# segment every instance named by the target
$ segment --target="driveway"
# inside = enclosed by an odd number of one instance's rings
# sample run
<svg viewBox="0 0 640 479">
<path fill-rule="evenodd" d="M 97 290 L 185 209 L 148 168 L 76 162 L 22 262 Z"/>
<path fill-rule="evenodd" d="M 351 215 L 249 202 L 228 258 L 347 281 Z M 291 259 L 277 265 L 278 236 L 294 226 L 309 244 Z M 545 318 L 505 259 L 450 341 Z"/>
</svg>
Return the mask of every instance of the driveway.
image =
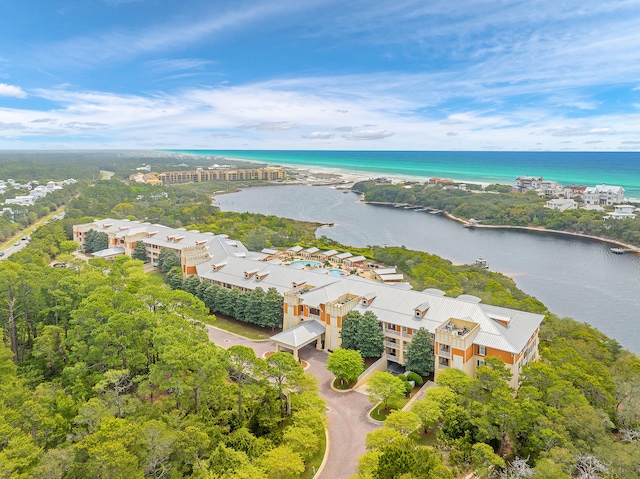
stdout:
<svg viewBox="0 0 640 479">
<path fill-rule="evenodd" d="M 357 460 L 365 451 L 365 442 L 366 434 L 380 427 L 369 420 L 368 413 L 372 406 L 367 396 L 354 391 L 341 393 L 333 390 L 330 385 L 334 378 L 332 374 L 326 370 L 327 353 L 315 349 L 314 345 L 310 345 L 300 350 L 300 357 L 310 364 L 308 371 L 314 374 L 319 380 L 320 395 L 325 399 L 328 409 L 327 415 L 329 442 L 329 448 L 327 460 L 324 468 L 317 479 L 348 479 L 357 473 Z M 234 335 L 213 327 L 207 326 L 209 337 L 211 341 L 225 348 L 238 344 L 253 348 L 257 356 L 262 356 L 266 351 L 275 351 L 275 344 L 272 340 L 260 341 L 254 341 Z"/>
</svg>

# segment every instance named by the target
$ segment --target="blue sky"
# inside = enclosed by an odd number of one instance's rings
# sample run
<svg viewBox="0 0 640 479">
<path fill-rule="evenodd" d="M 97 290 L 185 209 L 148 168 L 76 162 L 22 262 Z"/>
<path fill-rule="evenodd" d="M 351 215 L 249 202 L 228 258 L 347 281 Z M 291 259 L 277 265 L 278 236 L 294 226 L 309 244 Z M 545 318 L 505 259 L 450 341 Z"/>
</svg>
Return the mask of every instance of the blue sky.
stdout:
<svg viewBox="0 0 640 479">
<path fill-rule="evenodd" d="M 127 0 L 5 0 L 0 3 L 0 149 L 78 148 L 239 149 L 343 149 L 640 151 L 640 4 L 637 0 L 564 2 L 556 0 L 520 1 L 480 0 L 340 0 L 203 1 Z"/>
</svg>

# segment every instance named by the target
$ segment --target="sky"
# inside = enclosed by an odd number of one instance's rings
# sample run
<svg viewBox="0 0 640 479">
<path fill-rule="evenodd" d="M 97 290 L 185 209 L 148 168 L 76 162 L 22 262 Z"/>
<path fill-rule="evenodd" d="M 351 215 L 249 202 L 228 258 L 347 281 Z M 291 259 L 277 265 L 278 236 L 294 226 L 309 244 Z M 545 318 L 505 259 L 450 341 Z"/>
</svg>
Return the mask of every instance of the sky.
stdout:
<svg viewBox="0 0 640 479">
<path fill-rule="evenodd" d="M 486 0 L 271 0 L 267 1 L 173 0 L 3 0 L 0 4 L 0 149 L 231 149 L 640 151 L 640 4 L 639 0 L 526 1 Z"/>
</svg>

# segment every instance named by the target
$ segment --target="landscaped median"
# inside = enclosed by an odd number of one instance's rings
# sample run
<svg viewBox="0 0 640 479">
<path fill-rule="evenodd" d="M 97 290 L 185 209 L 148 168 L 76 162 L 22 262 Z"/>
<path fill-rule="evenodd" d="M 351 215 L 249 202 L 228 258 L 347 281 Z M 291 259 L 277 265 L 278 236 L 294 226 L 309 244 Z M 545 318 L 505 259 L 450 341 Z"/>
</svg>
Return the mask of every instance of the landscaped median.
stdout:
<svg viewBox="0 0 640 479">
<path fill-rule="evenodd" d="M 389 400 L 386 405 L 381 401 L 370 411 L 369 416 L 373 419 L 377 421 L 384 422 L 390 413 L 394 411 L 401 411 L 410 400 L 411 398 L 407 396 L 399 398 L 394 398 Z"/>
</svg>

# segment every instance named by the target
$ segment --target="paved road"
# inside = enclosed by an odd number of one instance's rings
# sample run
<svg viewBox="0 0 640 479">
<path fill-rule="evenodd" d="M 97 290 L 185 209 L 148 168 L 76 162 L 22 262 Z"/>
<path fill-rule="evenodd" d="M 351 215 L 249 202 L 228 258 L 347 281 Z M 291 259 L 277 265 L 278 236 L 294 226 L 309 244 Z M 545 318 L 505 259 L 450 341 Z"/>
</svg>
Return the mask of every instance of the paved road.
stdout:
<svg viewBox="0 0 640 479">
<path fill-rule="evenodd" d="M 0 256 L 0 260 L 6 259 L 14 253 L 18 252 L 28 244 L 28 241 L 24 241 L 19 238 L 21 237 L 18 237 L 16 243 L 19 243 L 16 245 L 13 243 L 4 250 L 4 255 Z"/>
<path fill-rule="evenodd" d="M 324 469 L 317 479 L 348 479 L 357 473 L 357 460 L 365 451 L 364 445 L 366 434 L 380 426 L 368 420 L 368 413 L 372 406 L 368 399 L 365 395 L 353 391 L 342 393 L 332 390 L 330 386 L 334 376 L 326 370 L 327 352 L 315 350 L 313 344 L 301 349 L 300 354 L 301 358 L 310 364 L 308 371 L 312 373 L 318 378 L 320 385 L 320 393 L 327 403 L 328 410 L 327 414 L 329 437 L 329 446 L 328 459 Z M 208 333 L 210 340 L 225 348 L 238 344 L 252 347 L 258 356 L 262 356 L 265 352 L 275 350 L 275 345 L 273 341 L 253 341 L 207 326 Z"/>
</svg>

